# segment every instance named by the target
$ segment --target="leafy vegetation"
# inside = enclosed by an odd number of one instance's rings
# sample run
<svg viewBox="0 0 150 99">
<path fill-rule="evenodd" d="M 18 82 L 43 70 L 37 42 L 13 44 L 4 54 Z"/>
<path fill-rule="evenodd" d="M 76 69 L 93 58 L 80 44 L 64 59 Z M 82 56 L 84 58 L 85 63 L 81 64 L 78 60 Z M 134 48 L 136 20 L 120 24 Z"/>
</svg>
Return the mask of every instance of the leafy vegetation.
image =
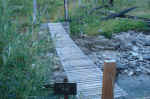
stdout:
<svg viewBox="0 0 150 99">
<path fill-rule="evenodd" d="M 146 30 L 146 23 L 141 21 L 134 20 L 128 19 L 116 19 L 112 20 L 109 20 L 105 22 L 106 21 L 102 22 L 103 23 L 99 26 L 101 26 L 101 33 L 107 37 L 110 38 L 111 37 L 113 33 L 118 33 L 124 31 L 125 32 L 129 30 L 138 30 L 136 31 Z"/>
<path fill-rule="evenodd" d="M 51 50 L 51 43 L 50 39 L 46 35 L 45 37 L 42 41 L 37 38 L 34 34 L 37 34 L 39 31 L 39 26 L 33 26 L 32 23 L 32 2 L 29 2 L 25 0 L 1 0 L 0 3 L 0 12 L 2 15 L 0 18 L 0 68 L 1 72 L 0 73 L 0 99 L 26 99 L 31 95 L 38 92 L 38 90 L 41 86 L 42 85 L 44 80 L 45 74 L 44 72 L 48 69 L 51 64 L 51 59 L 45 61 L 41 61 L 41 55 L 42 53 L 46 53 Z"/>
<path fill-rule="evenodd" d="M 71 15 L 72 19 L 71 26 L 71 31 L 74 36 L 75 33 L 75 35 L 79 34 L 80 35 L 81 33 L 93 36 L 96 35 L 102 34 L 110 38 L 113 33 L 116 33 L 124 31 L 133 30 L 138 30 L 147 31 L 147 24 L 141 21 L 137 20 L 126 19 L 122 19 L 120 18 L 103 21 L 100 19 L 102 19 L 108 15 L 110 15 L 107 13 L 116 13 L 130 7 L 136 6 L 138 7 L 136 10 L 129 12 L 129 15 L 134 15 L 147 18 L 150 18 L 149 13 L 149 1 L 147 0 L 142 1 L 140 0 L 119 0 L 115 0 L 114 6 L 110 8 L 104 8 L 97 10 L 91 14 L 89 14 L 89 12 L 92 8 L 96 7 L 92 3 L 88 4 L 87 2 L 84 2 L 84 6 L 83 7 L 79 7 L 75 9 L 72 10 Z M 107 1 L 108 0 L 105 0 L 105 4 L 108 4 Z M 99 1 L 99 6 L 102 5 L 101 1 L 100 3 Z M 100 14 L 103 13 L 105 14 Z"/>
</svg>

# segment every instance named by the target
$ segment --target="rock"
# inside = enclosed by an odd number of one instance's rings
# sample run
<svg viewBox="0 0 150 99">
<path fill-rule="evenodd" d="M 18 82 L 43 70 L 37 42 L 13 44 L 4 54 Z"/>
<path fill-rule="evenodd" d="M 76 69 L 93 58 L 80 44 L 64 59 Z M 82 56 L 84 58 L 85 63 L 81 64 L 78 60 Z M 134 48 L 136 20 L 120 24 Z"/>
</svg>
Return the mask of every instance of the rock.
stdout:
<svg viewBox="0 0 150 99">
<path fill-rule="evenodd" d="M 117 69 L 126 69 L 127 67 L 125 64 L 121 63 L 118 61 L 117 60 L 116 65 Z"/>
<path fill-rule="evenodd" d="M 139 39 L 141 43 L 145 46 L 150 46 L 150 38 L 148 36 L 144 35 L 139 38 Z"/>
<path fill-rule="evenodd" d="M 48 28 L 48 24 L 46 23 L 42 24 L 41 23 L 40 29 L 43 30 L 44 30 Z"/>
<path fill-rule="evenodd" d="M 128 73 L 128 72 L 127 68 L 125 71 L 124 69 L 124 73 Z"/>
<path fill-rule="evenodd" d="M 137 52 L 138 52 L 138 47 L 137 46 L 133 46 L 132 49 L 132 51 Z"/>
<path fill-rule="evenodd" d="M 132 68 L 136 68 L 137 67 L 137 63 L 136 60 L 132 60 L 134 61 L 131 61 L 130 66 Z"/>
<path fill-rule="evenodd" d="M 100 33 L 104 31 L 101 29 L 99 29 L 98 32 L 100 32 Z"/>
<path fill-rule="evenodd" d="M 150 62 L 150 55 L 144 55 L 143 58 L 145 60 L 149 60 Z"/>
<path fill-rule="evenodd" d="M 150 40 L 146 41 L 145 40 L 144 46 L 150 46 Z"/>
<path fill-rule="evenodd" d="M 113 34 L 113 35 L 112 39 L 108 39 L 103 36 L 93 37 L 92 39 L 92 37 L 81 39 L 78 43 L 77 41 L 78 45 L 84 45 L 79 47 L 82 49 L 86 48 L 87 50 L 83 50 L 86 54 L 90 56 L 91 60 L 92 58 L 94 63 L 101 68 L 103 67 L 104 58 L 105 59 L 114 59 L 116 60 L 117 68 L 119 71 L 119 73 L 124 73 L 129 75 L 127 76 L 132 76 L 136 74 L 142 74 L 140 73 L 148 74 L 149 70 L 146 70 L 150 68 L 149 66 L 150 64 L 150 36 L 146 35 L 142 33 L 137 33 L 133 31 L 129 31 L 127 32 L 123 32 L 119 34 Z M 145 68 L 144 69 L 140 68 L 141 66 Z M 93 53 L 96 53 L 96 55 L 93 55 Z M 90 49 L 92 49 L 93 50 L 88 50 Z M 100 30 L 99 30 L 100 32 L 102 31 Z M 115 53 L 114 55 L 112 54 Z"/>
<path fill-rule="evenodd" d="M 137 67 L 136 72 L 141 72 L 142 71 L 139 67 L 138 69 Z"/>
<path fill-rule="evenodd" d="M 120 42 L 120 49 L 123 50 L 132 49 L 132 45 L 133 47 L 132 43 L 133 37 L 128 33 L 121 33 L 120 35 L 116 35 L 112 38 L 115 40 L 117 41 L 115 42 Z"/>
<path fill-rule="evenodd" d="M 144 68 L 146 67 L 141 66 L 140 68 L 146 72 L 146 73 L 150 74 L 150 69 Z"/>
<path fill-rule="evenodd" d="M 58 65 L 54 65 L 53 68 L 54 71 L 59 71 L 60 70 L 60 66 Z"/>
<path fill-rule="evenodd" d="M 110 39 L 103 38 L 99 38 L 97 39 L 93 39 L 93 41 L 95 45 L 104 46 L 110 45 L 112 43 L 108 40 Z"/>
<path fill-rule="evenodd" d="M 123 50 L 131 50 L 132 48 L 132 44 L 128 42 L 124 43 L 126 42 L 121 42 L 120 49 Z"/>
<path fill-rule="evenodd" d="M 132 72 L 131 70 L 128 74 L 128 76 L 133 76 L 134 74 L 133 70 Z"/>
<path fill-rule="evenodd" d="M 143 58 L 140 54 L 139 59 L 139 61 L 143 61 Z"/>
<path fill-rule="evenodd" d="M 35 68 L 36 65 L 34 64 L 32 64 L 32 68 Z"/>
<path fill-rule="evenodd" d="M 131 52 L 131 53 L 134 57 L 138 57 L 140 55 L 136 52 Z"/>
<path fill-rule="evenodd" d="M 101 35 L 97 37 L 99 40 L 104 39 L 106 39 L 106 37 L 102 35 Z"/>
</svg>

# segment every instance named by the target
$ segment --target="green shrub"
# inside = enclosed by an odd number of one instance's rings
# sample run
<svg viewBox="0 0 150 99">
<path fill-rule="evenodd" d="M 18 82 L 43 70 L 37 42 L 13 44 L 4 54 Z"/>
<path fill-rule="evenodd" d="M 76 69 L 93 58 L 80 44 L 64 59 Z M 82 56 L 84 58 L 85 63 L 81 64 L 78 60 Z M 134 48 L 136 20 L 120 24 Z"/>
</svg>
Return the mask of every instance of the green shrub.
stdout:
<svg viewBox="0 0 150 99">
<path fill-rule="evenodd" d="M 117 18 L 119 19 L 114 19 L 102 22 L 100 27 L 101 27 L 102 32 L 103 36 L 104 34 L 105 36 L 110 38 L 113 33 L 125 32 L 129 30 L 138 30 L 138 31 L 146 29 L 147 25 L 147 24 L 141 21 L 128 19 L 121 19 Z"/>
</svg>

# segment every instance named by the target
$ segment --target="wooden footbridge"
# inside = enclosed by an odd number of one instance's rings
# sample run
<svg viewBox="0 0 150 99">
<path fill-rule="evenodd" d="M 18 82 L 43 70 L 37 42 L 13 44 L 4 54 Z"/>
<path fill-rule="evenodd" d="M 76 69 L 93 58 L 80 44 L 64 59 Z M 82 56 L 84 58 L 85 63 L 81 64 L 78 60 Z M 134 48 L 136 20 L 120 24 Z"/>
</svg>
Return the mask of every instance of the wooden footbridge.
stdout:
<svg viewBox="0 0 150 99">
<path fill-rule="evenodd" d="M 80 99 L 80 97 L 82 97 L 81 99 L 101 99 L 102 81 L 102 76 L 103 74 L 101 70 L 86 56 L 74 42 L 69 36 L 68 34 L 63 27 L 61 23 L 49 23 L 48 25 L 53 42 L 56 48 L 57 53 L 63 66 L 68 78 L 69 82 L 73 82 L 77 83 L 77 97 Z M 115 86 L 114 95 L 117 99 L 117 97 L 121 97 L 126 95 L 126 92 L 121 89 L 116 83 Z"/>
</svg>

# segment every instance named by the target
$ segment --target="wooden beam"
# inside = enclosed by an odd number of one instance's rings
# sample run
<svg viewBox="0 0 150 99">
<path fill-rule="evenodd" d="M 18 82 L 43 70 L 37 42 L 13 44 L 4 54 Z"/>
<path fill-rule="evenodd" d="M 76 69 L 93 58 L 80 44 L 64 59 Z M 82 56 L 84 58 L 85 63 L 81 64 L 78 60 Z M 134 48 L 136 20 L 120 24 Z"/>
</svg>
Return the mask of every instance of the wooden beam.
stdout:
<svg viewBox="0 0 150 99">
<path fill-rule="evenodd" d="M 103 19 L 106 20 L 114 18 L 123 16 L 127 13 L 137 8 L 138 7 L 131 7 L 133 8 L 129 8 L 119 12 L 120 13 L 113 13 L 108 16 L 105 18 Z"/>
<path fill-rule="evenodd" d="M 114 99 L 114 86 L 116 74 L 116 65 L 115 61 L 111 60 L 108 60 L 104 62 L 104 66 L 103 79 L 102 95 L 102 99 Z"/>
<path fill-rule="evenodd" d="M 69 6 L 68 8 L 69 4 L 69 1 L 68 0 L 64 0 L 64 9 L 65 21 L 68 21 L 69 19 Z"/>
<path fill-rule="evenodd" d="M 92 14 L 94 11 L 104 8 L 104 6 L 98 6 L 100 7 L 96 7 L 92 9 L 88 12 L 88 14 Z"/>
</svg>

